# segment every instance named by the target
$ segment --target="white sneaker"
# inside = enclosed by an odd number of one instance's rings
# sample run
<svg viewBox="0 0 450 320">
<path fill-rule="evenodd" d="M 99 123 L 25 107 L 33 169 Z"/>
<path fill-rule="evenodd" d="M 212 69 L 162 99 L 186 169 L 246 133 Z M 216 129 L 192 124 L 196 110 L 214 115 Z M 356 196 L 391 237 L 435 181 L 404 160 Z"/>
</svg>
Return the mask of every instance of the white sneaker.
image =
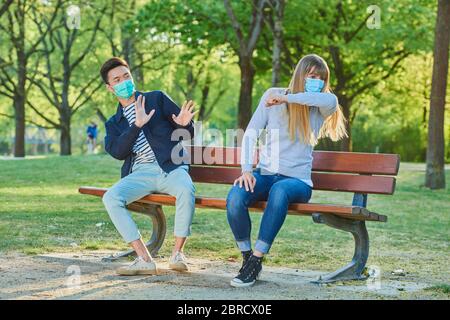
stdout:
<svg viewBox="0 0 450 320">
<path fill-rule="evenodd" d="M 186 258 L 182 252 L 178 251 L 173 255 L 172 255 L 169 261 L 169 268 L 178 271 L 188 271 L 189 268 L 188 267 L 187 263 Z"/>
<path fill-rule="evenodd" d="M 126 276 L 141 275 L 153 275 L 157 273 L 157 269 L 154 260 L 147 262 L 141 257 L 137 257 L 131 265 L 123 267 L 117 269 L 117 274 Z"/>
</svg>

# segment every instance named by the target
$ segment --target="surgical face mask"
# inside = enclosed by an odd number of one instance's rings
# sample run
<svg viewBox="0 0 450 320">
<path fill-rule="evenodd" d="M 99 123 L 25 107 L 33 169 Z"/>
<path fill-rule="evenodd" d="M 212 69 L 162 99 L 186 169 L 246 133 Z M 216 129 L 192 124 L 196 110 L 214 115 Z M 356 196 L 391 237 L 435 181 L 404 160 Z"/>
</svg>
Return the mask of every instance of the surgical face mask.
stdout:
<svg viewBox="0 0 450 320">
<path fill-rule="evenodd" d="M 124 99 L 128 99 L 132 96 L 135 91 L 135 88 L 134 83 L 132 79 L 128 79 L 126 80 L 125 80 L 120 83 L 113 86 L 111 87 L 114 89 L 115 95 L 119 98 Z"/>
<path fill-rule="evenodd" d="M 321 92 L 324 86 L 324 81 L 320 79 L 308 78 L 306 78 L 305 83 L 305 92 Z"/>
</svg>

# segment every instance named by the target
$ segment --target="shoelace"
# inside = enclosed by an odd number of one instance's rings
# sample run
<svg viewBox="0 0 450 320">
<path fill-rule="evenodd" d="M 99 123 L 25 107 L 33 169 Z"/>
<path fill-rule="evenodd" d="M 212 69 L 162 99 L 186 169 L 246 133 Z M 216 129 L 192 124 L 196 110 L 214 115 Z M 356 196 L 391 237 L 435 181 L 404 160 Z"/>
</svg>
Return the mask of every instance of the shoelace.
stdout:
<svg viewBox="0 0 450 320">
<path fill-rule="evenodd" d="M 131 265 L 131 266 L 135 266 L 137 264 L 141 261 L 145 261 L 140 257 L 139 257 L 135 259 Z"/>
<path fill-rule="evenodd" d="M 244 267 L 241 274 L 237 277 L 242 276 L 244 281 L 246 281 L 251 278 L 255 278 L 258 272 L 257 269 L 261 264 L 261 262 L 255 259 L 249 258 L 250 259 L 249 261 Z"/>
<path fill-rule="evenodd" d="M 175 261 L 179 261 L 180 260 L 185 261 L 186 259 L 185 255 L 181 252 L 178 251 L 175 255 L 173 260 Z"/>
<path fill-rule="evenodd" d="M 243 262 L 241 268 L 239 269 L 239 273 L 241 273 L 243 271 L 244 267 L 252 255 L 253 253 L 253 251 L 248 251 L 250 252 L 243 253 Z"/>
</svg>

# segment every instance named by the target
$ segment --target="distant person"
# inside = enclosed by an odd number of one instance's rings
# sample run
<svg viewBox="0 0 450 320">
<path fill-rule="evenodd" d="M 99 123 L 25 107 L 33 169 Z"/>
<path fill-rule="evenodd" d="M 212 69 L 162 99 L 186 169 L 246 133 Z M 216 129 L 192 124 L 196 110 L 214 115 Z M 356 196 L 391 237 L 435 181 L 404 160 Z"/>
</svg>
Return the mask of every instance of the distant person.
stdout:
<svg viewBox="0 0 450 320">
<path fill-rule="evenodd" d="M 90 154 L 94 153 L 96 146 L 97 136 L 98 132 L 96 123 L 95 122 L 91 122 L 87 129 L 87 137 L 88 153 Z"/>
<path fill-rule="evenodd" d="M 311 199 L 313 183 L 311 179 L 312 157 L 313 148 L 320 137 L 330 137 L 334 142 L 346 136 L 345 120 L 336 97 L 331 91 L 329 86 L 330 82 L 329 69 L 324 59 L 314 54 L 303 56 L 296 67 L 288 88 L 270 88 L 264 94 L 246 129 L 243 139 L 241 151 L 241 162 L 242 174 L 235 182 L 228 195 L 227 202 L 227 217 L 237 245 L 243 255 L 243 264 L 236 277 L 230 281 L 233 287 L 249 287 L 255 283 L 262 269 L 262 259 L 269 251 L 286 217 L 289 204 L 295 202 L 307 203 Z M 260 224 L 258 237 L 253 252 L 251 242 L 251 223 L 248 208 L 257 201 L 268 201 Z M 253 151 L 262 128 L 267 130 L 266 142 L 261 151 L 257 167 L 253 170 Z M 276 154 L 271 156 L 273 150 L 277 150 Z"/>
</svg>

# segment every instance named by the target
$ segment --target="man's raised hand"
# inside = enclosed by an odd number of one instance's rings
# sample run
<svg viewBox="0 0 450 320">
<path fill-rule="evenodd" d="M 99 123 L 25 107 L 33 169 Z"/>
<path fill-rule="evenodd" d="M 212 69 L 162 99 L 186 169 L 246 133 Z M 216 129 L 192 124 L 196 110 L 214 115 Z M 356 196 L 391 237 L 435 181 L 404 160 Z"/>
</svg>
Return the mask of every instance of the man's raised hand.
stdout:
<svg viewBox="0 0 450 320">
<path fill-rule="evenodd" d="M 150 120 L 153 115 L 155 111 L 155 109 L 151 110 L 149 114 L 146 114 L 145 107 L 145 97 L 141 94 L 137 99 L 136 103 L 135 104 L 135 112 L 136 116 L 135 125 L 140 128 L 141 128 Z"/>
<path fill-rule="evenodd" d="M 198 111 L 194 111 L 194 103 L 191 99 L 190 101 L 186 101 L 184 102 L 180 112 L 177 117 L 175 114 L 172 114 L 172 118 L 174 122 L 181 126 L 185 126 L 189 124 L 193 117 Z"/>
</svg>

